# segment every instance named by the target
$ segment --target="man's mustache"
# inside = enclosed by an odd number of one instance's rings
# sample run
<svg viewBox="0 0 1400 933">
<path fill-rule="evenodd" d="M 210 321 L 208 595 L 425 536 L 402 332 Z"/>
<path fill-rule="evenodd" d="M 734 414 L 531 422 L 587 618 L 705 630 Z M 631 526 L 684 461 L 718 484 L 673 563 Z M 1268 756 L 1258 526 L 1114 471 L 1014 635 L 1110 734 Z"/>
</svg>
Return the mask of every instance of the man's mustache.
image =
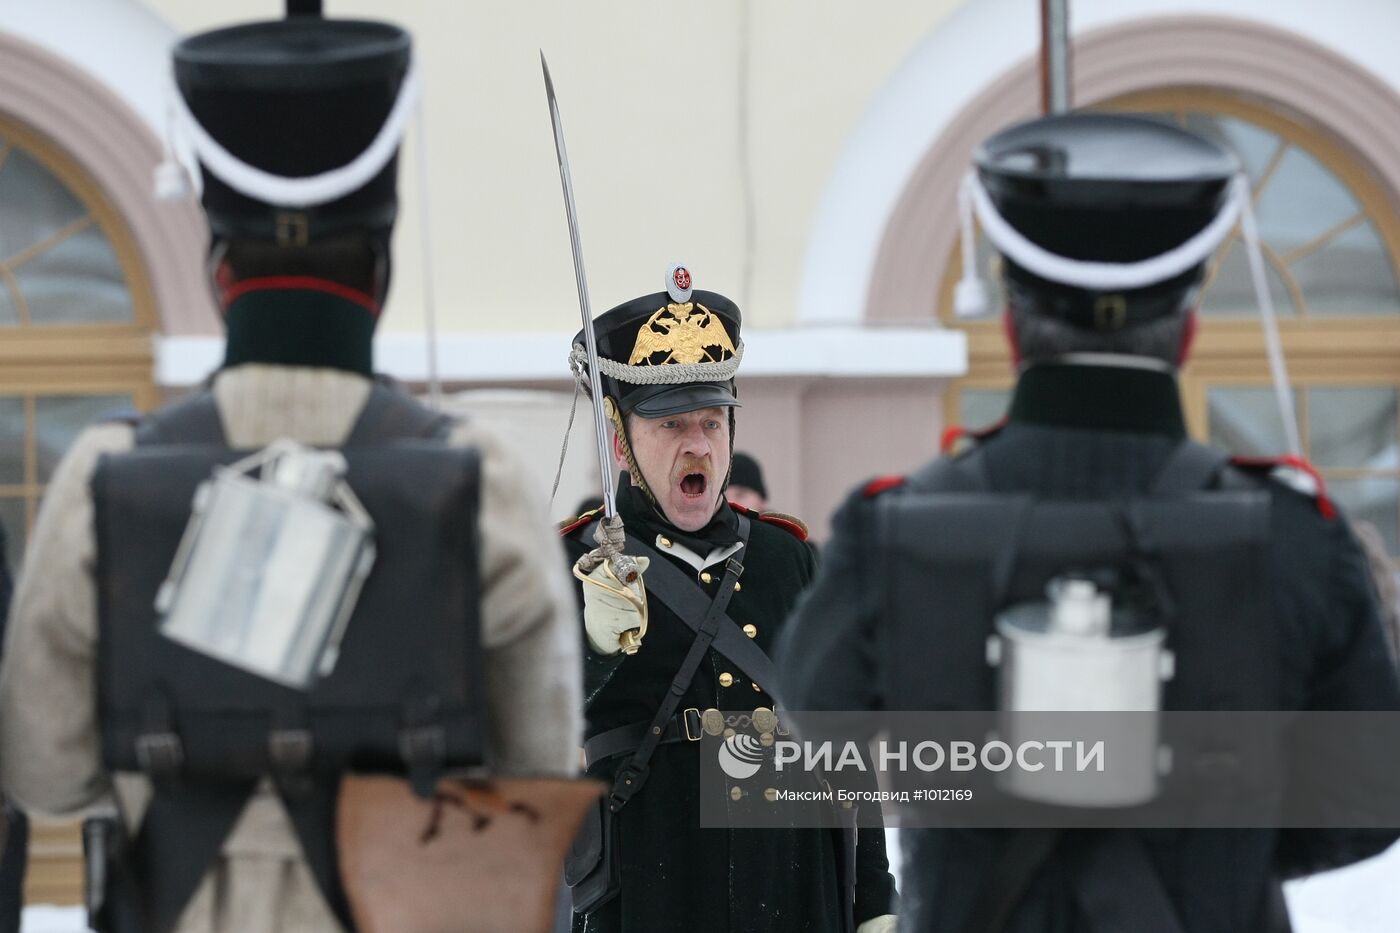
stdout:
<svg viewBox="0 0 1400 933">
<path fill-rule="evenodd" d="M 712 461 L 706 458 L 700 458 L 692 456 L 686 456 L 677 465 L 673 478 L 677 483 L 686 476 L 692 474 L 701 474 L 708 479 L 713 477 L 714 473 Z"/>
</svg>

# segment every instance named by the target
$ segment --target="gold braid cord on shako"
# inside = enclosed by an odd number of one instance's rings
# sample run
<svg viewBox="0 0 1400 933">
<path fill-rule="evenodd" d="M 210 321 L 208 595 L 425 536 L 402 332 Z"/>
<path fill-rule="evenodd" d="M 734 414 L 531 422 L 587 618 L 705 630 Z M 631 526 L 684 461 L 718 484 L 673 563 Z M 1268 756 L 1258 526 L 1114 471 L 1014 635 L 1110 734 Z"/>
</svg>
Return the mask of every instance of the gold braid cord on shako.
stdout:
<svg viewBox="0 0 1400 933">
<path fill-rule="evenodd" d="M 642 475 L 633 453 L 630 437 L 626 430 L 624 420 L 618 406 L 612 397 L 604 397 L 604 413 L 611 423 L 619 439 L 626 460 L 633 485 L 638 486 L 653 505 L 658 505 L 655 496 Z"/>
</svg>

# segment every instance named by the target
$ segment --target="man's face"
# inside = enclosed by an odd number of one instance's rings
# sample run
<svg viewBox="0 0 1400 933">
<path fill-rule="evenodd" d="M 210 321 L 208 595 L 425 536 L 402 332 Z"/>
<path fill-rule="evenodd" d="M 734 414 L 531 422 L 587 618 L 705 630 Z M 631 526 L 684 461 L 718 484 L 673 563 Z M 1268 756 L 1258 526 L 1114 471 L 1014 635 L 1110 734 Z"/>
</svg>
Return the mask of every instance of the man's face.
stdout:
<svg viewBox="0 0 1400 933">
<path fill-rule="evenodd" d="M 721 486 L 728 471 L 730 458 L 729 418 L 726 409 L 714 407 L 650 420 L 630 414 L 627 420 L 633 454 L 644 479 L 670 522 L 682 531 L 695 531 L 705 526 L 714 515 L 720 502 Z M 614 435 L 614 455 L 620 470 L 628 468 L 619 438 Z"/>
</svg>

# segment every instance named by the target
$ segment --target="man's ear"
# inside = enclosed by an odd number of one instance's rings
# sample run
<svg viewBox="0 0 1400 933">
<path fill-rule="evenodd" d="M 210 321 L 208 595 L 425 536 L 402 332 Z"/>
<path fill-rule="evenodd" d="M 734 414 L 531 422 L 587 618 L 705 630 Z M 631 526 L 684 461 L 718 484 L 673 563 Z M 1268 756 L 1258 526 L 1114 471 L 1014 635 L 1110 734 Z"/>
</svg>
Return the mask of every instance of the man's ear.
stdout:
<svg viewBox="0 0 1400 933">
<path fill-rule="evenodd" d="M 629 465 L 624 450 L 621 438 L 618 432 L 615 429 L 612 433 L 612 444 L 615 466 L 621 471 L 629 470 Z"/>
<path fill-rule="evenodd" d="M 1181 368 L 1187 363 L 1197 334 L 1198 322 L 1198 310 L 1194 308 L 1188 312 L 1177 360 L 1177 367 Z"/>
<path fill-rule="evenodd" d="M 1003 331 L 1010 350 L 1013 372 L 1019 369 L 1021 361 L 1021 350 L 1017 333 L 1015 328 L 1011 309 L 1009 305 L 1003 310 L 1002 321 Z"/>
<path fill-rule="evenodd" d="M 224 297 L 236 283 L 236 277 L 232 266 L 227 257 L 228 248 L 226 240 L 216 238 L 211 243 L 205 262 L 206 280 L 215 304 L 221 315 L 226 309 L 226 302 Z"/>
</svg>

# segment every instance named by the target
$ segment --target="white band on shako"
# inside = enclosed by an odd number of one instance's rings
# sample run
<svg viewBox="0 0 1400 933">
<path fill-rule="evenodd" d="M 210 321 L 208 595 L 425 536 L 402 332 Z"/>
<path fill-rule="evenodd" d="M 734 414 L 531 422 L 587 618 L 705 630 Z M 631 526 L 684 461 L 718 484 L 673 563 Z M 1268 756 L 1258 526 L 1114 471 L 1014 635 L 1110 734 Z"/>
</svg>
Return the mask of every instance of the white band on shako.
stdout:
<svg viewBox="0 0 1400 933">
<path fill-rule="evenodd" d="M 1055 254 L 1031 241 L 1014 228 L 998 211 L 974 170 L 969 172 L 964 179 L 960 193 L 960 209 L 965 245 L 971 240 L 971 216 L 974 211 L 988 237 L 1002 254 L 1038 277 L 1064 285 L 1095 291 L 1121 291 L 1141 288 L 1176 277 L 1207 260 L 1238 221 L 1249 196 L 1249 183 L 1243 174 L 1230 181 L 1225 204 L 1211 223 L 1185 242 L 1162 254 L 1139 261 L 1120 263 L 1077 260 Z M 963 280 L 975 277 L 975 257 L 973 249 L 964 249 Z"/>
<path fill-rule="evenodd" d="M 209 171 L 244 196 L 278 206 L 298 208 L 328 203 L 363 187 L 385 167 L 401 143 L 409 117 L 418 109 L 416 137 L 421 266 L 427 359 L 427 377 L 430 405 L 435 411 L 441 407 L 441 387 L 438 373 L 435 287 L 432 269 L 425 117 L 420 106 L 422 95 L 418 64 L 412 60 L 396 100 L 374 140 L 362 153 L 346 165 L 312 176 L 293 178 L 274 175 L 243 162 L 214 140 L 193 116 L 178 89 L 171 84 L 165 159 L 154 171 L 156 197 L 169 202 L 190 197 L 195 191 L 188 171 L 175 153 L 175 133 L 182 128 L 189 132 L 196 153 Z"/>
<path fill-rule="evenodd" d="M 421 87 L 418 67 L 415 61 L 410 66 L 386 120 L 369 146 L 347 164 L 312 176 L 298 177 L 280 176 L 252 166 L 232 154 L 208 133 L 189 109 L 182 95 L 175 89 L 171 102 L 171 134 L 181 130 L 188 135 L 195 152 L 204 167 L 232 189 L 247 197 L 280 207 L 305 208 L 327 203 L 345 196 L 364 186 L 380 172 L 397 151 L 408 120 L 419 100 Z M 165 161 L 157 170 L 157 192 L 161 198 L 175 198 L 187 195 L 188 189 L 182 191 L 172 175 L 183 168 L 175 164 L 173 138 Z"/>
<path fill-rule="evenodd" d="M 1273 384 L 1290 454 L 1301 455 L 1301 444 L 1294 404 L 1251 202 L 1251 189 L 1247 176 L 1241 172 L 1230 181 L 1226 202 L 1212 222 L 1186 242 L 1158 256 L 1130 263 L 1110 263 L 1077 260 L 1054 254 L 1024 237 L 998 211 L 974 170 L 967 172 L 958 194 L 961 231 L 962 277 L 955 287 L 955 315 L 967 319 L 991 312 L 988 289 L 977 273 L 973 224 L 973 212 L 997 250 L 1039 278 L 1092 291 L 1122 291 L 1136 289 L 1169 280 L 1206 261 L 1223 242 L 1237 222 L 1240 226 L 1254 290 L 1260 311 Z"/>
</svg>

